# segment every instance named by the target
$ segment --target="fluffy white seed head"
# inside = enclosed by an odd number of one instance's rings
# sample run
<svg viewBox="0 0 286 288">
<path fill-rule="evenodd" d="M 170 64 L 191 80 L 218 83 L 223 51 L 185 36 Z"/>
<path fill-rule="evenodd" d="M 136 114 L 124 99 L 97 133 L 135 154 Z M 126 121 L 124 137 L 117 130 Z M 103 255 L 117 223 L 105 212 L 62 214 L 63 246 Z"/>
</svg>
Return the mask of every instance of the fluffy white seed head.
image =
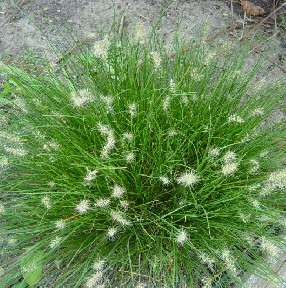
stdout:
<svg viewBox="0 0 286 288">
<path fill-rule="evenodd" d="M 169 129 L 167 133 L 168 135 L 168 136 L 172 137 L 178 134 L 178 130 L 177 132 L 176 130 L 171 128 L 172 129 Z"/>
<path fill-rule="evenodd" d="M 126 219 L 124 214 L 122 212 L 118 212 L 114 210 L 111 210 L 110 213 L 111 219 L 114 221 L 119 223 L 124 226 L 130 226 L 131 224 L 131 222 Z"/>
<path fill-rule="evenodd" d="M 176 91 L 176 85 L 173 79 L 171 79 L 170 82 L 169 88 L 171 93 L 175 93 Z"/>
<path fill-rule="evenodd" d="M 259 116 L 264 115 L 264 109 L 262 108 L 256 108 L 252 111 L 251 115 L 254 116 Z"/>
<path fill-rule="evenodd" d="M 242 117 L 238 115 L 234 114 L 231 114 L 228 118 L 228 123 L 236 122 L 239 123 L 243 123 L 244 121 Z"/>
<path fill-rule="evenodd" d="M 224 164 L 222 167 L 222 171 L 221 171 L 224 176 L 228 176 L 234 174 L 238 168 L 239 164 L 234 162 L 232 163 Z"/>
<path fill-rule="evenodd" d="M 135 102 L 132 103 L 128 105 L 128 110 L 132 119 L 133 118 L 136 116 L 137 112 L 138 104 Z"/>
<path fill-rule="evenodd" d="M 49 180 L 48 185 L 50 188 L 54 188 L 56 184 L 55 183 L 54 181 L 50 181 Z"/>
<path fill-rule="evenodd" d="M 270 241 L 268 240 L 264 237 L 262 237 L 261 242 L 261 249 L 268 253 L 272 256 L 274 256 L 278 254 L 279 250 L 279 248 Z"/>
<path fill-rule="evenodd" d="M 55 228 L 60 230 L 64 229 L 66 225 L 65 221 L 64 221 L 61 219 L 55 222 Z"/>
<path fill-rule="evenodd" d="M 52 249 L 58 246 L 62 239 L 62 237 L 56 236 L 55 238 L 51 240 L 49 245 L 51 249 Z"/>
<path fill-rule="evenodd" d="M 49 210 L 50 208 L 51 210 L 51 201 L 49 197 L 46 196 L 41 199 L 41 203 L 43 204 L 45 208 Z"/>
<path fill-rule="evenodd" d="M 152 51 L 154 52 L 150 52 L 150 55 L 152 59 L 154 66 L 156 70 L 160 69 L 162 59 L 161 58 L 160 54 L 158 52 Z"/>
<path fill-rule="evenodd" d="M 4 147 L 4 150 L 9 153 L 15 156 L 21 157 L 25 157 L 28 153 L 25 149 L 21 148 L 7 147 L 8 146 Z"/>
<path fill-rule="evenodd" d="M 220 154 L 220 149 L 216 147 L 211 147 L 210 149 L 209 147 L 208 156 L 211 158 L 215 158 L 219 156 Z"/>
<path fill-rule="evenodd" d="M 79 204 L 76 205 L 75 210 L 81 214 L 82 214 L 88 211 L 89 207 L 89 200 L 85 199 L 83 201 L 82 199 L 79 203 Z"/>
<path fill-rule="evenodd" d="M 227 151 L 224 155 L 222 159 L 225 164 L 231 163 L 235 161 L 236 159 L 236 153 L 232 151 Z"/>
<path fill-rule="evenodd" d="M 93 263 L 92 268 L 97 271 L 103 270 L 105 264 L 106 264 L 105 260 L 99 259 L 97 260 Z"/>
<path fill-rule="evenodd" d="M 0 214 L 3 214 L 5 212 L 5 208 L 4 205 L 0 204 Z"/>
<path fill-rule="evenodd" d="M 98 287 L 99 282 L 103 279 L 103 275 L 102 271 L 97 271 L 96 273 L 89 277 L 86 281 L 86 287 L 89 288 L 94 288 Z"/>
<path fill-rule="evenodd" d="M 102 135 L 107 136 L 106 142 L 104 146 L 101 151 L 101 157 L 104 158 L 108 158 L 111 151 L 112 150 L 115 148 L 115 143 L 116 143 L 113 130 L 109 129 L 107 126 L 100 123 L 98 125 L 98 129 Z"/>
<path fill-rule="evenodd" d="M 170 98 L 171 100 L 170 96 L 167 96 L 164 100 L 162 106 L 164 111 L 167 112 L 168 112 L 168 111 L 170 104 Z"/>
<path fill-rule="evenodd" d="M 279 170 L 271 173 L 269 176 L 268 180 L 266 181 L 267 185 L 268 185 L 274 189 L 280 189 L 282 190 L 286 188 L 286 169 L 282 169 L 284 170 Z"/>
<path fill-rule="evenodd" d="M 130 163 L 134 161 L 135 159 L 135 154 L 132 152 L 127 152 L 124 157 L 124 158 L 127 163 Z"/>
<path fill-rule="evenodd" d="M 198 182 L 200 177 L 193 171 L 189 172 L 187 172 L 183 173 L 179 176 L 176 178 L 177 183 L 184 186 L 189 187 L 187 186 L 192 186 Z"/>
<path fill-rule="evenodd" d="M 188 233 L 183 229 L 181 230 L 180 230 L 176 236 L 175 241 L 178 243 L 176 244 L 183 245 L 184 242 L 187 241 L 188 237 Z"/>
<path fill-rule="evenodd" d="M 95 208 L 96 207 L 102 208 L 108 206 L 110 203 L 110 199 L 106 198 L 99 198 L 99 200 L 98 198 L 94 204 Z"/>
<path fill-rule="evenodd" d="M 125 132 L 122 136 L 122 140 L 124 141 L 125 140 L 130 141 L 128 142 L 132 141 L 133 137 L 134 139 L 134 134 L 129 132 Z"/>
<path fill-rule="evenodd" d="M 186 95 L 182 95 L 182 96 L 181 100 L 184 105 L 188 105 L 189 103 L 189 99 Z"/>
<path fill-rule="evenodd" d="M 122 200 L 118 201 L 120 202 L 120 206 L 125 209 L 127 209 L 129 205 L 130 204 L 126 201 Z"/>
<path fill-rule="evenodd" d="M 101 95 L 100 98 L 106 110 L 106 113 L 112 113 L 114 112 L 113 107 L 114 98 L 110 96 L 107 96 Z"/>
<path fill-rule="evenodd" d="M 95 179 L 96 178 L 96 174 L 99 172 L 96 170 L 91 171 L 87 169 L 87 172 L 85 177 L 84 178 L 85 181 L 89 182 Z"/>
<path fill-rule="evenodd" d="M 118 232 L 118 228 L 114 227 L 110 227 L 107 231 L 107 236 L 110 238 L 112 238 L 116 236 Z"/>
<path fill-rule="evenodd" d="M 82 89 L 77 92 L 71 92 L 71 96 L 70 94 L 72 104 L 76 107 L 81 107 L 90 102 L 91 102 L 94 98 L 91 92 L 87 89 Z"/>
<path fill-rule="evenodd" d="M 143 22 L 139 20 L 136 24 L 135 29 L 135 33 L 134 38 L 135 42 L 139 42 L 140 44 L 144 44 L 147 39 L 147 34 L 145 29 L 144 26 Z"/>
<path fill-rule="evenodd" d="M 20 136 L 16 134 L 7 132 L 8 131 L 0 131 L 0 138 L 2 138 L 10 142 L 18 143 L 22 143 L 22 140 Z"/>
<path fill-rule="evenodd" d="M 106 58 L 108 53 L 108 50 L 110 46 L 110 42 L 108 38 L 108 35 L 106 35 L 103 40 L 100 40 L 95 42 L 93 47 L 93 51 L 95 55 L 96 56 L 102 58 Z"/>
<path fill-rule="evenodd" d="M 197 67 L 193 69 L 190 71 L 190 74 L 193 80 L 197 82 L 201 81 L 204 76 L 198 68 Z"/>
<path fill-rule="evenodd" d="M 0 171 L 9 167 L 9 162 L 7 157 L 0 157 Z"/>
<path fill-rule="evenodd" d="M 253 174 L 257 172 L 260 168 L 260 164 L 258 160 L 254 159 L 252 159 L 249 161 L 251 166 L 248 172 L 251 174 Z"/>
<path fill-rule="evenodd" d="M 121 198 L 126 191 L 127 190 L 123 187 L 119 185 L 115 184 L 113 188 L 112 189 L 111 197 L 116 198 Z"/>
<path fill-rule="evenodd" d="M 202 263 L 206 264 L 210 267 L 212 267 L 213 263 L 215 263 L 215 259 L 211 257 L 207 254 L 205 253 L 201 253 L 200 258 L 202 262 Z"/>
<path fill-rule="evenodd" d="M 167 185 L 171 182 L 170 181 L 169 177 L 165 176 L 160 176 L 159 179 L 162 183 L 163 185 Z"/>
</svg>

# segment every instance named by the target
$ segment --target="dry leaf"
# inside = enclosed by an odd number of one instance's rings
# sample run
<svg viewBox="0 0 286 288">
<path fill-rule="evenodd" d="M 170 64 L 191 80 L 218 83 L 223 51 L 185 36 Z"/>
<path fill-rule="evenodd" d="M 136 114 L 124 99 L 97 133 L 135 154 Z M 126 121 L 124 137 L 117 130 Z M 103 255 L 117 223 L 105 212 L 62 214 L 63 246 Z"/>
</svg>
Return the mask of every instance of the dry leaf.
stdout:
<svg viewBox="0 0 286 288">
<path fill-rule="evenodd" d="M 264 9 L 259 6 L 257 6 L 252 3 L 248 1 L 241 1 L 241 3 L 243 11 L 244 11 L 248 14 L 255 16 L 263 15 L 265 13 Z"/>
</svg>

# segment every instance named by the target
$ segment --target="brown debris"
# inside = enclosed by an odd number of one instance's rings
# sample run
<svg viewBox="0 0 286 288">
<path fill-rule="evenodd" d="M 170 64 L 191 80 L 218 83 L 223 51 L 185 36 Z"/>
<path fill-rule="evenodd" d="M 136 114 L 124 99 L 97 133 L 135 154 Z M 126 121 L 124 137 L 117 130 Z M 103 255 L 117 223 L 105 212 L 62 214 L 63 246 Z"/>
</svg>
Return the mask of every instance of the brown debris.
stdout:
<svg viewBox="0 0 286 288">
<path fill-rule="evenodd" d="M 264 15 L 265 12 L 264 9 L 259 6 L 254 5 L 252 2 L 248 1 L 241 1 L 241 3 L 243 11 L 247 13 L 248 14 L 255 16 Z"/>
</svg>

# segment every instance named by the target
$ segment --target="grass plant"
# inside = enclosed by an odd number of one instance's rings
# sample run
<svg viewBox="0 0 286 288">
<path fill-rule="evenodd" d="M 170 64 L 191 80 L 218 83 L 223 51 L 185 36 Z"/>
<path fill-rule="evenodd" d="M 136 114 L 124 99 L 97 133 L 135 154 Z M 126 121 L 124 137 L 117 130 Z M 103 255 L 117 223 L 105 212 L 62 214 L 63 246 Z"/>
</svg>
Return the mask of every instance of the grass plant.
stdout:
<svg viewBox="0 0 286 288">
<path fill-rule="evenodd" d="M 258 64 L 246 71 L 243 65 L 249 48 L 247 41 L 222 54 L 211 51 L 200 37 L 186 51 L 176 36 L 170 49 L 163 47 L 154 33 L 148 39 L 139 25 L 135 34 L 119 36 L 113 33 L 94 43 L 91 49 L 80 47 L 78 51 L 65 56 L 55 72 L 50 66 L 45 73 L 39 76 L 28 73 L 14 66 L 1 63 L 0 68 L 15 86 L 16 99 L 9 99 L 15 110 L 12 126 L 3 120 L 8 116 L 2 112 L 0 160 L 2 261 L 0 287 L 13 287 L 21 282 L 31 286 L 52 287 L 146 287 L 213 287 L 221 270 L 239 285 L 239 274 L 246 269 L 267 278 L 274 274 L 256 249 L 249 256 L 245 251 L 259 242 L 263 253 L 274 255 L 284 244 L 280 237 L 272 233 L 271 227 L 286 226 L 282 214 L 285 201 L 286 173 L 283 167 L 284 148 L 282 124 L 266 121 L 283 95 L 282 85 L 277 82 L 262 87 L 252 79 L 260 68 Z"/>
</svg>

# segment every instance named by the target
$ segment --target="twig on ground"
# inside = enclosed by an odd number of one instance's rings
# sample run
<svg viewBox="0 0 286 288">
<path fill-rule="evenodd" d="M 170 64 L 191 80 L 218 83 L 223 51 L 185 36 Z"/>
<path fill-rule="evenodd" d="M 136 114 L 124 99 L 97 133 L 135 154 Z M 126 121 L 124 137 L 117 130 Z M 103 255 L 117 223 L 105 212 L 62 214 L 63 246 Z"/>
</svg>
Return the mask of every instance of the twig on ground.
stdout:
<svg viewBox="0 0 286 288">
<path fill-rule="evenodd" d="M 0 58 L 0 61 L 8 62 L 16 64 L 21 66 L 25 66 L 35 68 L 40 68 L 42 69 L 46 67 L 35 65 L 27 64 L 11 60 L 5 59 Z"/>
<path fill-rule="evenodd" d="M 231 44 L 235 44 L 238 41 L 240 41 L 246 37 L 250 34 L 260 26 L 274 14 L 280 10 L 280 9 L 286 5 L 286 3 L 283 3 L 283 4 L 273 11 L 266 17 L 262 20 L 254 27 L 250 30 L 244 34 L 243 33 L 242 37 L 237 40 L 236 40 Z"/>
<path fill-rule="evenodd" d="M 278 64 L 270 58 L 264 54 L 264 53 L 257 49 L 257 47 L 253 47 L 255 48 L 252 48 L 250 52 L 254 51 L 261 55 L 273 64 L 279 68 L 285 73 L 286 73 L 286 69 L 280 65 Z"/>
<path fill-rule="evenodd" d="M 12 15 L 5 20 L 0 24 L 0 27 L 4 26 L 4 25 L 13 19 L 18 11 L 19 10 L 20 10 L 23 5 L 24 3 L 25 5 L 25 1 L 27 1 L 26 3 L 30 1 L 28 0 L 22 0 L 22 1 L 19 6 L 19 7 L 16 8 Z"/>
</svg>

